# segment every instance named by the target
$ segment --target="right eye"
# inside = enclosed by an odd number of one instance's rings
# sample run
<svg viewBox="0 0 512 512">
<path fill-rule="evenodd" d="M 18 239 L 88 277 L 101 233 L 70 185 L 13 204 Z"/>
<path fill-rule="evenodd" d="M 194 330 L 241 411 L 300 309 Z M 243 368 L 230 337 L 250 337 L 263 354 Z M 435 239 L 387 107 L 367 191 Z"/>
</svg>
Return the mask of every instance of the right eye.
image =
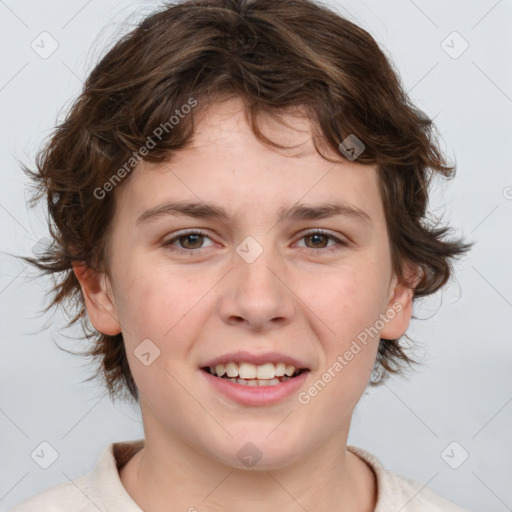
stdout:
<svg viewBox="0 0 512 512">
<path fill-rule="evenodd" d="M 179 253 L 192 253 L 204 247 L 195 247 L 202 245 L 203 240 L 206 238 L 210 238 L 206 232 L 199 230 L 189 230 L 177 234 L 163 243 L 164 246 L 169 248 L 171 251 Z M 181 248 L 174 246 L 175 242 L 178 242 L 181 246 Z"/>
</svg>

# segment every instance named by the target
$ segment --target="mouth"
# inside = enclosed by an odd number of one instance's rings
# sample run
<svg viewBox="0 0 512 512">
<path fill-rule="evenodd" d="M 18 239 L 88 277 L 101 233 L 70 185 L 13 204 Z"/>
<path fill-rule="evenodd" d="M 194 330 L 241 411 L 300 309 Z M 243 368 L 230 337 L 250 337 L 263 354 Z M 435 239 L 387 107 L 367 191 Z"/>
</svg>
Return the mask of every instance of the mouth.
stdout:
<svg viewBox="0 0 512 512">
<path fill-rule="evenodd" d="M 309 368 L 300 368 L 284 363 L 267 363 L 260 365 L 255 365 L 251 363 L 241 362 L 229 362 L 226 364 L 218 364 L 214 366 L 209 366 L 201 367 L 201 370 L 216 378 L 249 387 L 261 387 L 276 386 L 287 381 L 292 380 L 296 378 L 303 373 L 308 372 Z"/>
<path fill-rule="evenodd" d="M 199 366 L 200 372 L 205 378 L 205 382 L 211 389 L 230 400 L 246 407 L 256 407 L 271 406 L 291 398 L 305 383 L 311 370 L 294 358 L 281 354 L 261 354 L 257 356 L 246 353 L 238 353 L 212 360 Z"/>
</svg>

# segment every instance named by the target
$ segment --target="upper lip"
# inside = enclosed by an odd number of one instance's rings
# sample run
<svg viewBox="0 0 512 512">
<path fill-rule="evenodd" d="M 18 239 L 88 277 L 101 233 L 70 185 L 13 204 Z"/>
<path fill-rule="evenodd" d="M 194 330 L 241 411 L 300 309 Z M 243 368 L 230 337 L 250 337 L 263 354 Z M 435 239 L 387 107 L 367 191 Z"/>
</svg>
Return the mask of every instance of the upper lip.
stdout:
<svg viewBox="0 0 512 512">
<path fill-rule="evenodd" d="M 261 365 L 267 363 L 271 363 L 276 364 L 281 362 L 288 365 L 292 365 L 299 369 L 308 369 L 308 366 L 303 362 L 293 357 L 277 352 L 268 352 L 259 354 L 255 354 L 245 351 L 237 351 L 219 356 L 202 364 L 201 367 L 213 367 L 219 364 L 225 364 L 229 362 L 247 362 L 256 365 Z"/>
</svg>

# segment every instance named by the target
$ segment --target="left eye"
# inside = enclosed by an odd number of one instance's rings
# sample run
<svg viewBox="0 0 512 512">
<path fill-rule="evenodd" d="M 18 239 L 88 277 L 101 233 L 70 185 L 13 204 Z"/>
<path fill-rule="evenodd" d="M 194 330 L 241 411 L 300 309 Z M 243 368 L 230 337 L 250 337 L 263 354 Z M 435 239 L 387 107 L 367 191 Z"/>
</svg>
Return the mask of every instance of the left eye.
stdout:
<svg viewBox="0 0 512 512">
<path fill-rule="evenodd" d="M 339 246 L 340 245 L 345 246 L 346 244 L 342 241 L 335 237 L 329 234 L 322 231 L 312 231 L 314 232 L 307 233 L 302 236 L 301 239 L 310 240 L 315 246 L 309 248 L 313 250 L 326 248 L 322 241 L 323 239 L 327 244 L 329 240 L 337 242 Z M 320 244 L 317 243 L 320 241 Z"/>
<path fill-rule="evenodd" d="M 189 232 L 181 233 L 165 242 L 164 245 L 168 247 L 172 247 L 172 250 L 176 252 L 195 252 L 194 250 L 203 249 L 202 244 L 205 239 L 211 239 L 206 232 L 198 231 L 191 231 Z M 339 239 L 328 233 L 317 230 L 302 235 L 299 240 L 309 240 L 314 244 L 313 247 L 305 247 L 314 251 L 319 250 L 326 249 L 329 240 L 336 242 L 336 245 L 341 247 L 335 247 L 334 250 L 342 248 L 348 245 L 347 243 Z M 180 244 L 181 248 L 175 245 L 176 242 Z M 328 249 L 329 251 L 334 249 Z"/>
</svg>

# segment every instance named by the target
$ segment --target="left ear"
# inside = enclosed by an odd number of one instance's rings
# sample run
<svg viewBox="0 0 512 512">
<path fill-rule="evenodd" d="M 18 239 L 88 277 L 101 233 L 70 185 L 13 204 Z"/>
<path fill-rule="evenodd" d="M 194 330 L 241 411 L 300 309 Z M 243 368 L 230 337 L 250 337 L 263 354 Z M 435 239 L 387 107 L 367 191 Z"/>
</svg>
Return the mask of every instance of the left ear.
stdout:
<svg viewBox="0 0 512 512">
<path fill-rule="evenodd" d="M 409 326 L 412 315 L 414 292 L 415 287 L 419 283 L 421 275 L 420 268 L 411 264 L 406 264 L 404 271 L 404 280 L 400 283 L 395 273 L 390 284 L 388 304 L 384 314 L 386 319 L 385 325 L 380 334 L 381 339 L 397 339 L 404 335 Z"/>
</svg>

